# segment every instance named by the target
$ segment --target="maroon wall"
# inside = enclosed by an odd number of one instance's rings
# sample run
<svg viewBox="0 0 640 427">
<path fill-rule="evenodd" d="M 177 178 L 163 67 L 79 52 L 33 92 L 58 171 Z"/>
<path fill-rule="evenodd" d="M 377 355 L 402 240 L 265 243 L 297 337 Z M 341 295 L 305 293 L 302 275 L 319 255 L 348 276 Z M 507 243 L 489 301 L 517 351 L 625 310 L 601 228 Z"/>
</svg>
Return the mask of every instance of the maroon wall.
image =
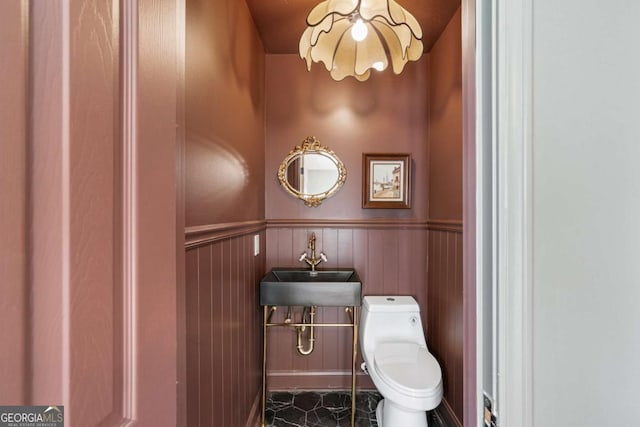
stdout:
<svg viewBox="0 0 640 427">
<path fill-rule="evenodd" d="M 429 78 L 431 90 L 429 96 L 430 145 L 429 164 L 429 218 L 440 220 L 461 220 L 462 216 L 462 67 L 461 44 L 461 12 L 459 8 L 430 53 L 430 63 Z"/>
<path fill-rule="evenodd" d="M 267 113 L 265 186 L 267 199 L 266 213 L 267 219 L 336 218 L 344 219 L 385 218 L 426 218 L 428 205 L 428 55 L 417 62 L 408 64 L 400 76 L 390 72 L 375 74 L 366 82 L 358 82 L 350 77 L 339 82 L 333 81 L 322 65 L 314 65 L 308 73 L 304 61 L 297 55 L 266 55 L 266 109 Z M 322 144 L 332 149 L 345 164 L 348 175 L 346 183 L 338 194 L 324 202 L 319 208 L 311 209 L 289 195 L 279 186 L 276 175 L 281 162 L 291 149 L 310 135 L 316 136 Z M 362 173 L 362 156 L 363 152 L 411 153 L 414 161 L 413 194 L 413 208 L 406 210 L 361 209 Z"/>
<path fill-rule="evenodd" d="M 303 266 L 296 260 L 306 246 L 308 236 L 313 230 L 318 238 L 317 246 L 327 254 L 329 261 L 320 267 L 356 267 L 363 281 L 363 294 L 410 294 L 417 297 L 426 313 L 426 281 L 428 190 L 428 74 L 429 58 L 427 54 L 418 62 L 409 64 L 400 76 L 389 72 L 374 75 L 366 82 L 358 82 L 349 78 L 339 82 L 333 81 L 322 65 L 314 65 L 309 73 L 298 55 L 267 55 L 266 66 L 267 113 L 265 182 L 267 223 L 267 268 L 278 266 Z M 299 356 L 295 350 L 295 335 L 293 330 L 282 329 L 271 331 L 269 361 L 270 388 L 348 388 L 350 373 L 350 332 L 346 329 L 325 328 L 319 332 L 314 353 L 307 357 Z M 276 173 L 281 162 L 293 147 L 310 135 L 316 136 L 322 143 L 332 149 L 345 164 L 348 176 L 344 188 L 317 208 L 309 208 L 286 193 L 278 184 Z M 364 152 L 411 153 L 413 160 L 413 205 L 410 210 L 361 209 L 362 175 L 362 156 Z M 344 312 L 338 308 L 319 309 L 318 319 L 325 322 L 345 321 Z M 360 380 L 358 385 L 371 387 L 371 382 Z"/>
<path fill-rule="evenodd" d="M 409 65 L 401 75 L 382 73 L 361 84 L 350 79 L 335 83 L 320 65 L 308 72 L 298 55 L 266 55 L 265 64 L 264 100 L 256 91 L 260 83 L 238 85 L 235 67 L 224 68 L 224 60 L 233 57 L 234 38 L 252 40 L 253 29 L 241 22 L 239 35 L 230 35 L 228 24 L 211 25 L 217 7 L 238 20 L 240 7 L 194 0 L 188 4 L 187 69 L 187 193 L 186 214 L 189 233 L 214 233 L 229 227 L 257 227 L 250 221 L 266 218 L 266 258 L 261 271 L 276 266 L 298 266 L 297 257 L 305 248 L 309 232 L 317 232 L 318 248 L 325 251 L 330 259 L 324 266 L 355 266 L 363 278 L 364 294 L 408 294 L 416 296 L 422 306 L 424 323 L 436 333 L 452 331 L 433 325 L 434 314 L 447 316 L 431 306 L 427 296 L 428 228 L 437 229 L 439 225 L 430 221 L 430 212 L 455 233 L 461 230 L 460 218 L 444 207 L 442 215 L 430 209 L 430 178 L 447 180 L 460 171 L 455 159 L 436 150 L 440 163 L 430 162 L 430 104 L 450 101 L 450 89 L 433 96 L 431 87 L 442 83 L 430 75 L 443 70 L 442 60 L 434 67 L 429 54 Z M 350 333 L 346 330 L 320 330 L 315 352 L 307 358 L 296 354 L 291 330 L 273 330 L 270 341 L 270 388 L 344 388 L 348 385 Z M 338 194 L 317 208 L 308 208 L 288 195 L 277 183 L 276 172 L 281 161 L 293 147 L 312 134 L 340 156 L 348 171 L 347 183 Z M 412 209 L 403 210 L 361 209 L 362 154 L 366 152 L 410 152 L 413 158 Z M 206 301 L 208 295 L 224 295 L 229 284 L 214 265 L 220 261 L 215 241 L 204 238 L 197 241 L 200 248 L 187 250 L 187 309 L 214 313 Z M 214 320 L 209 329 L 199 320 L 187 319 L 189 362 L 198 354 L 213 369 L 234 370 L 229 360 L 242 352 L 243 342 L 227 356 L 206 347 L 218 333 L 233 341 L 240 338 L 233 329 L 227 331 Z M 204 420 L 211 416 L 209 387 L 215 391 L 225 382 L 214 375 L 211 385 L 189 365 L 189 396 L 189 408 L 196 403 Z M 445 107 L 445 113 L 437 115 L 436 139 L 448 139 L 449 126 L 461 126 Z M 230 303 L 251 304 L 253 283 L 240 279 L 239 288 L 245 291 Z M 320 309 L 318 319 L 326 322 L 344 320 L 341 309 Z M 461 47 L 442 42 L 443 58 L 459 56 Z M 243 267 L 246 248 L 221 262 Z M 241 63 L 262 66 L 251 42 L 245 52 L 251 56 Z M 263 155 L 262 181 L 253 179 L 260 167 L 249 159 Z M 205 265 L 204 275 L 222 276 L 221 282 L 196 280 Z M 437 197 L 438 208 L 449 200 L 449 189 L 435 186 L 445 198 Z M 452 162 L 450 175 L 430 174 L 430 167 L 448 171 L 447 163 Z M 251 390 L 256 385 L 245 377 L 232 377 Z M 240 231 L 228 244 L 247 238 L 252 233 Z M 443 370 L 456 361 L 443 355 Z M 263 152 L 249 141 L 266 141 Z M 203 306 L 195 293 L 194 286 L 206 297 Z M 194 259 L 212 259 L 196 268 Z M 265 127 L 257 129 L 263 110 Z M 242 422 L 243 411 L 230 419 Z M 263 215 L 257 197 L 263 197 Z M 257 338 L 249 333 L 249 343 Z M 258 194 L 262 184 L 265 194 Z M 455 23 L 447 31 L 455 31 Z"/>
<path fill-rule="evenodd" d="M 432 89 L 429 100 L 430 104 L 429 207 L 429 228 L 428 323 L 428 344 L 443 368 L 445 397 L 443 407 L 451 422 L 459 425 L 463 415 L 463 328 L 462 255 L 462 79 L 461 54 L 461 11 L 458 10 L 430 52 L 430 80 Z"/>
<path fill-rule="evenodd" d="M 264 78 L 264 51 L 245 2 L 233 0 L 186 0 L 185 112 L 186 122 L 185 204 L 186 232 L 185 272 L 186 386 L 186 417 L 188 426 L 210 425 L 241 426 L 257 416 L 256 399 L 260 390 L 261 354 L 261 329 L 257 285 L 264 272 L 265 248 L 264 195 L 264 129 L 265 125 Z M 253 237 L 260 234 L 263 248 L 258 256 L 253 256 Z"/>
<path fill-rule="evenodd" d="M 264 58 L 263 48 L 245 3 L 231 0 L 187 0 L 185 105 L 186 109 L 186 226 L 192 226 L 260 219 L 264 218 Z"/>
</svg>

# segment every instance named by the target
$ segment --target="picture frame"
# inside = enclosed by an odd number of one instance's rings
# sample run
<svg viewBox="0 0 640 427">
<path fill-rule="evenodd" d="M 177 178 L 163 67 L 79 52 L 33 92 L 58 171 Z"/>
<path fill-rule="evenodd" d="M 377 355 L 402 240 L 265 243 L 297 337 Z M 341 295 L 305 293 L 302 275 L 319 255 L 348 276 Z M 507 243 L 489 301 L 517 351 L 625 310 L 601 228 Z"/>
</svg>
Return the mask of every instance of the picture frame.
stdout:
<svg viewBox="0 0 640 427">
<path fill-rule="evenodd" d="M 381 153 L 363 153 L 363 176 L 362 209 L 411 209 L 411 155 L 407 153 L 395 153 L 391 154 Z"/>
</svg>

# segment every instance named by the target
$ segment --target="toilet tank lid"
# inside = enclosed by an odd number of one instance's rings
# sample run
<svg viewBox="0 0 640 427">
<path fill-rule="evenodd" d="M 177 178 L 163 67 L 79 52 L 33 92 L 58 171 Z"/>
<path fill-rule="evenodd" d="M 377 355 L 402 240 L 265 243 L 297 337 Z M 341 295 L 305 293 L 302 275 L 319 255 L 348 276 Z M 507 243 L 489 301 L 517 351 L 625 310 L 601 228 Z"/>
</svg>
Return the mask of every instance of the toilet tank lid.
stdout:
<svg viewBox="0 0 640 427">
<path fill-rule="evenodd" d="M 370 312 L 419 312 L 419 306 L 416 300 L 410 296 L 399 296 L 392 295 L 388 296 L 364 296 L 363 301 L 364 309 Z"/>
</svg>

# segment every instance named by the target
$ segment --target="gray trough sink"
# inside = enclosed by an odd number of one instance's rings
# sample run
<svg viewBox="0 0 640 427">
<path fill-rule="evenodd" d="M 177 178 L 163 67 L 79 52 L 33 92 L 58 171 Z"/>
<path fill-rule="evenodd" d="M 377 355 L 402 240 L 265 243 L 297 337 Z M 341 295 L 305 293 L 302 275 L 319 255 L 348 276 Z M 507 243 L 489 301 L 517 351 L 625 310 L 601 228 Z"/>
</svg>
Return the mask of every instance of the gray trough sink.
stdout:
<svg viewBox="0 0 640 427">
<path fill-rule="evenodd" d="M 260 305 L 285 306 L 361 306 L 361 281 L 355 269 L 320 269 L 316 270 L 317 275 L 313 275 L 310 269 L 273 268 L 260 282 Z"/>
</svg>

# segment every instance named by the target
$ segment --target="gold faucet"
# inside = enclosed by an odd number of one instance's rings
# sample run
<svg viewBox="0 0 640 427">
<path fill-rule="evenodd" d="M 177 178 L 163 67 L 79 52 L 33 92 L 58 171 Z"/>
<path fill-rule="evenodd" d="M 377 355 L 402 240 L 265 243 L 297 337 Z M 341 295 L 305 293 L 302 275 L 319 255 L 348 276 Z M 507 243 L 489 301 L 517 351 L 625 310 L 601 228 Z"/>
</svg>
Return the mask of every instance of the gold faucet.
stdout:
<svg viewBox="0 0 640 427">
<path fill-rule="evenodd" d="M 305 261 L 311 268 L 312 274 L 317 274 L 315 267 L 322 262 L 327 262 L 327 257 L 322 251 L 317 258 L 316 255 L 316 238 L 315 233 L 312 233 L 309 239 L 308 245 L 308 249 L 311 249 L 311 255 L 309 256 L 306 251 L 302 253 L 299 259 L 300 262 Z"/>
</svg>

